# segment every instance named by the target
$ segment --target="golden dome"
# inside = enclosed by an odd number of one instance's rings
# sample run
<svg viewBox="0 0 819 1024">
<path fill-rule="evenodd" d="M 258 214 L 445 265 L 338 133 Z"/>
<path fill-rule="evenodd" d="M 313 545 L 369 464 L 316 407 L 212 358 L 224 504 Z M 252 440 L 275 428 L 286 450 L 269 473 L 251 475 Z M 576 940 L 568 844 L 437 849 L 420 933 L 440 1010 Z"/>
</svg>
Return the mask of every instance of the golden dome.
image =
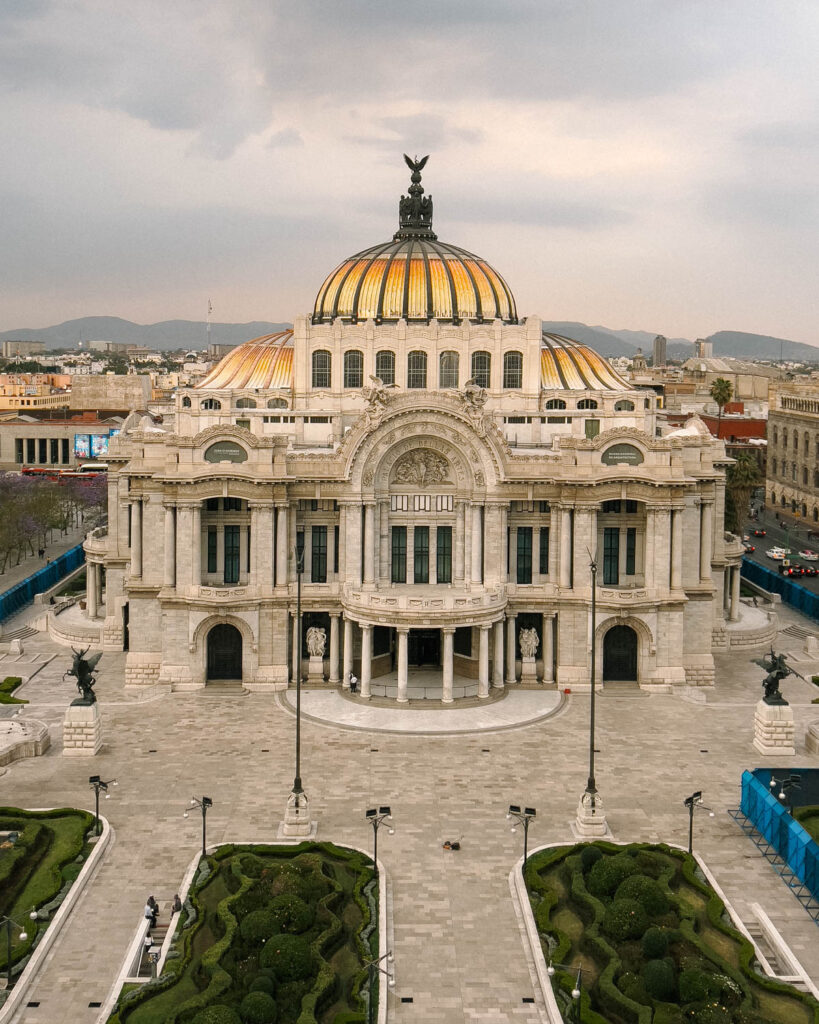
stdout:
<svg viewBox="0 0 819 1024">
<path fill-rule="evenodd" d="M 399 228 L 391 241 L 370 247 L 342 262 L 325 280 L 318 292 L 312 316 L 313 324 L 331 322 L 337 318 L 354 323 L 372 318 L 376 323 L 404 320 L 411 323 L 427 323 L 434 318 L 441 321 L 457 323 L 461 321 L 488 322 L 499 319 L 506 323 L 517 323 L 516 304 L 510 289 L 500 274 L 483 259 L 459 247 L 439 241 L 432 229 L 432 198 L 423 196 L 420 171 L 428 158 L 414 161 L 404 157 L 413 174 L 407 196 L 402 196 L 399 202 Z"/>
<path fill-rule="evenodd" d="M 615 371 L 608 361 L 590 348 L 575 341 L 559 335 L 543 332 L 541 354 L 541 387 L 547 390 L 585 390 L 632 391 L 633 387 Z"/>
<path fill-rule="evenodd" d="M 293 330 L 286 330 L 278 333 L 262 336 L 239 345 L 224 357 L 196 387 L 202 389 L 278 389 L 291 387 L 293 362 Z"/>
</svg>

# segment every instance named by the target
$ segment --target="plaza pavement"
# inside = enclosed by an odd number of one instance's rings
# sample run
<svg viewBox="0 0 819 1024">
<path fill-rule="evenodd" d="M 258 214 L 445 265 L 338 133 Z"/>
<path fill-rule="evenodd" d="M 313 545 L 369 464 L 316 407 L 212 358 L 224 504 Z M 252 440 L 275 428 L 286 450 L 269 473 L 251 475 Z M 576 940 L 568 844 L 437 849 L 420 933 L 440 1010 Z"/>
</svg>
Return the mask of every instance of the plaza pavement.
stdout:
<svg viewBox="0 0 819 1024">
<path fill-rule="evenodd" d="M 571 825 L 587 777 L 589 696 L 571 695 L 558 705 L 554 691 L 542 692 L 551 715 L 515 728 L 515 701 L 523 718 L 531 718 L 529 690 L 510 694 L 491 706 L 503 715 L 504 729 L 461 732 L 472 709 L 441 709 L 453 732 L 432 734 L 418 727 L 427 711 L 387 709 L 394 723 L 370 720 L 339 694 L 306 691 L 302 733 L 302 776 L 321 838 L 371 849 L 372 831 L 363 817 L 367 806 L 391 804 L 395 835 L 379 834 L 379 856 L 389 874 L 394 916 L 395 990 L 390 994 L 389 1019 L 394 1022 L 542 1022 L 541 996 L 533 986 L 507 878 L 522 852 L 522 833 L 512 834 L 504 814 L 510 802 L 537 807 L 529 846 L 572 840 Z M 60 677 L 69 664 L 69 653 L 41 635 L 24 641 L 32 676 L 18 693 L 31 701 L 22 714 L 49 723 L 54 746 L 45 756 L 13 763 L 0 777 L 3 805 L 94 807 L 89 773 L 120 782 L 102 808 L 115 831 L 114 841 L 27 997 L 40 1005 L 18 1010 L 15 1024 L 93 1024 L 116 976 L 149 892 L 161 901 L 173 896 L 201 839 L 201 817 L 182 818 L 191 795 L 212 797 L 207 841 L 274 841 L 293 777 L 294 719 L 286 697 L 257 694 L 229 697 L 192 693 L 134 695 L 123 689 L 124 654 L 104 654 L 98 687 L 105 745 L 97 758 L 62 758 L 60 737 L 63 712 L 75 693 Z M 597 701 L 597 782 L 616 839 L 686 843 L 688 818 L 682 799 L 698 788 L 717 816 L 695 818 L 695 844 L 746 921 L 750 902 L 760 902 L 812 977 L 819 983 L 819 930 L 726 810 L 738 805 L 743 768 L 819 766 L 819 757 L 804 753 L 804 728 L 819 715 L 812 685 L 788 678 L 783 688 L 796 713 L 797 755 L 765 761 L 752 747 L 753 716 L 764 672 L 749 662 L 759 651 L 717 657 L 717 685 L 704 703 L 676 695 L 648 695 L 629 685 L 609 684 Z M 780 632 L 776 648 L 801 657 L 802 640 Z M 780 627 L 816 625 L 786 608 L 780 608 Z M 800 660 L 792 664 L 808 677 L 819 662 Z M 460 838 L 460 852 L 445 852 L 442 841 Z"/>
</svg>

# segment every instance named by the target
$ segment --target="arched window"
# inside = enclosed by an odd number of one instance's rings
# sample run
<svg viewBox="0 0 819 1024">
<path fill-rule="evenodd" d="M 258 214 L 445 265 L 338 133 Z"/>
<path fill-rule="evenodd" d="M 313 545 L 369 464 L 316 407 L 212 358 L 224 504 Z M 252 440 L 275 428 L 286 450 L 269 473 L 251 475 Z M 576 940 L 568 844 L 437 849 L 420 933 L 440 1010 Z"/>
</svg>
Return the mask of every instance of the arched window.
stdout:
<svg viewBox="0 0 819 1024">
<path fill-rule="evenodd" d="M 440 354 L 439 361 L 439 389 L 453 388 L 457 388 L 459 381 L 459 356 L 457 352 L 453 351 L 447 351 Z"/>
<path fill-rule="evenodd" d="M 776 476 L 777 470 L 777 460 L 773 458 L 772 463 L 772 475 Z"/>
<path fill-rule="evenodd" d="M 784 494 L 782 494 L 781 497 L 780 502 L 780 506 L 783 508 L 787 507 L 786 506 L 786 499 Z"/>
<path fill-rule="evenodd" d="M 798 451 L 799 444 L 799 440 L 798 431 L 794 430 L 793 437 L 793 447 L 794 451 Z"/>
<path fill-rule="evenodd" d="M 805 430 L 803 439 L 804 441 L 804 453 L 806 457 L 809 455 L 810 443 L 810 438 L 809 433 Z"/>
<path fill-rule="evenodd" d="M 192 403 L 190 397 L 186 395 L 182 399 L 182 404 L 181 402 L 183 408 L 191 408 Z"/>
<path fill-rule="evenodd" d="M 771 502 L 774 507 L 776 503 L 776 493 L 773 489 L 771 492 Z"/>
<path fill-rule="evenodd" d="M 788 432 L 787 428 L 783 428 L 782 439 L 783 446 L 787 448 L 788 442 Z"/>
<path fill-rule="evenodd" d="M 577 408 L 580 410 L 594 410 L 598 408 L 598 404 L 596 400 L 590 399 L 581 399 L 577 404 Z"/>
<path fill-rule="evenodd" d="M 255 399 L 250 398 L 246 397 L 242 397 L 237 400 L 235 404 L 236 408 L 250 408 L 254 409 L 257 407 L 257 403 Z"/>
<path fill-rule="evenodd" d="M 491 354 L 487 351 L 477 351 L 472 354 L 471 361 L 471 377 L 479 387 L 490 388 L 491 368 Z"/>
<path fill-rule="evenodd" d="M 270 398 L 267 403 L 267 408 L 272 409 L 283 409 L 288 408 L 288 403 L 285 399 L 281 398 Z"/>
<path fill-rule="evenodd" d="M 379 378 L 385 385 L 395 385 L 395 356 L 394 352 L 387 350 L 383 350 L 376 353 L 375 366 L 375 376 Z"/>
<path fill-rule="evenodd" d="M 802 474 L 802 480 L 803 486 L 807 486 L 808 482 L 808 471 L 806 467 L 803 467 Z"/>
<path fill-rule="evenodd" d="M 807 507 L 805 503 L 801 503 L 801 516 L 804 518 L 808 517 L 807 516 Z"/>
<path fill-rule="evenodd" d="M 416 350 L 408 353 L 407 366 L 407 388 L 412 389 L 425 389 L 427 385 L 427 356 L 425 352 Z"/>
<path fill-rule="evenodd" d="M 520 352 L 512 351 L 504 354 L 503 369 L 503 388 L 516 389 L 522 388 L 522 366 L 523 358 Z"/>
<path fill-rule="evenodd" d="M 813 484 L 814 488 L 819 488 L 819 470 L 814 470 L 813 479 Z"/>
<path fill-rule="evenodd" d="M 651 408 L 651 400 L 647 398 L 645 399 L 644 400 L 644 408 L 648 410 L 649 409 Z"/>
<path fill-rule="evenodd" d="M 777 426 L 773 426 L 773 444 L 776 445 L 778 444 L 778 430 Z"/>
<path fill-rule="evenodd" d="M 615 411 L 634 411 L 634 403 L 627 399 L 623 399 L 616 402 L 614 407 Z"/>
<path fill-rule="evenodd" d="M 221 402 L 216 399 L 208 398 L 203 400 L 200 407 L 204 410 L 217 410 L 221 409 Z"/>
<path fill-rule="evenodd" d="M 815 522 L 819 521 L 819 508 L 815 507 L 814 505 L 813 512 L 813 521 Z"/>
<path fill-rule="evenodd" d="M 327 388 L 331 387 L 331 370 L 332 362 L 331 353 L 326 350 L 318 350 L 312 353 L 312 388 Z"/>
<path fill-rule="evenodd" d="M 549 399 L 545 404 L 545 410 L 559 410 L 566 409 L 566 402 L 561 399 Z"/>
<path fill-rule="evenodd" d="M 363 352 L 356 350 L 351 350 L 344 353 L 344 388 L 361 388 L 363 385 Z"/>
<path fill-rule="evenodd" d="M 795 462 L 791 464 L 791 479 L 795 482 L 797 478 L 797 466 Z"/>
</svg>

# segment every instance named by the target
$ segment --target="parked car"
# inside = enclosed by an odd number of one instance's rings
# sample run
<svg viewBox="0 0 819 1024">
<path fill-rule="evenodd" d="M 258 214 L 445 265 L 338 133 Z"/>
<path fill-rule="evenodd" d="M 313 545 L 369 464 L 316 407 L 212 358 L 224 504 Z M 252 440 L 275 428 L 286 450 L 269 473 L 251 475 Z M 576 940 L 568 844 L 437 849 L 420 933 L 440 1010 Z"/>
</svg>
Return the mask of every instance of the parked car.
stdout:
<svg viewBox="0 0 819 1024">
<path fill-rule="evenodd" d="M 787 557 L 790 553 L 791 550 L 780 547 L 774 547 L 766 551 L 766 556 L 775 561 L 781 561 Z"/>
<path fill-rule="evenodd" d="M 756 529 L 751 532 L 754 537 L 766 537 L 766 529 Z"/>
<path fill-rule="evenodd" d="M 799 552 L 799 557 L 807 561 L 813 562 L 819 560 L 819 555 L 811 549 L 807 549 Z"/>
</svg>

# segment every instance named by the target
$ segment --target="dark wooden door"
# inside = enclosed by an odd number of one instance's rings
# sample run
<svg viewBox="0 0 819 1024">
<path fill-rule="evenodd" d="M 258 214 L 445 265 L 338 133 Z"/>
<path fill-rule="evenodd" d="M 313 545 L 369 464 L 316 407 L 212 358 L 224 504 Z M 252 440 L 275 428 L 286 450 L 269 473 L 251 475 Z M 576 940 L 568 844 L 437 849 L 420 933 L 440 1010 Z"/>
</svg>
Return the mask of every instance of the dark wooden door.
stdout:
<svg viewBox="0 0 819 1024">
<path fill-rule="evenodd" d="M 220 624 L 213 627 L 207 637 L 207 676 L 209 680 L 226 679 L 242 679 L 242 640 L 241 635 L 237 628 L 229 624 Z"/>
<path fill-rule="evenodd" d="M 619 625 L 611 628 L 605 635 L 603 645 L 603 681 L 637 681 L 637 635 L 631 627 Z"/>
<path fill-rule="evenodd" d="M 440 631 L 436 629 L 421 629 L 419 630 L 410 630 L 408 640 L 408 663 L 416 667 L 427 666 L 440 666 Z"/>
</svg>

